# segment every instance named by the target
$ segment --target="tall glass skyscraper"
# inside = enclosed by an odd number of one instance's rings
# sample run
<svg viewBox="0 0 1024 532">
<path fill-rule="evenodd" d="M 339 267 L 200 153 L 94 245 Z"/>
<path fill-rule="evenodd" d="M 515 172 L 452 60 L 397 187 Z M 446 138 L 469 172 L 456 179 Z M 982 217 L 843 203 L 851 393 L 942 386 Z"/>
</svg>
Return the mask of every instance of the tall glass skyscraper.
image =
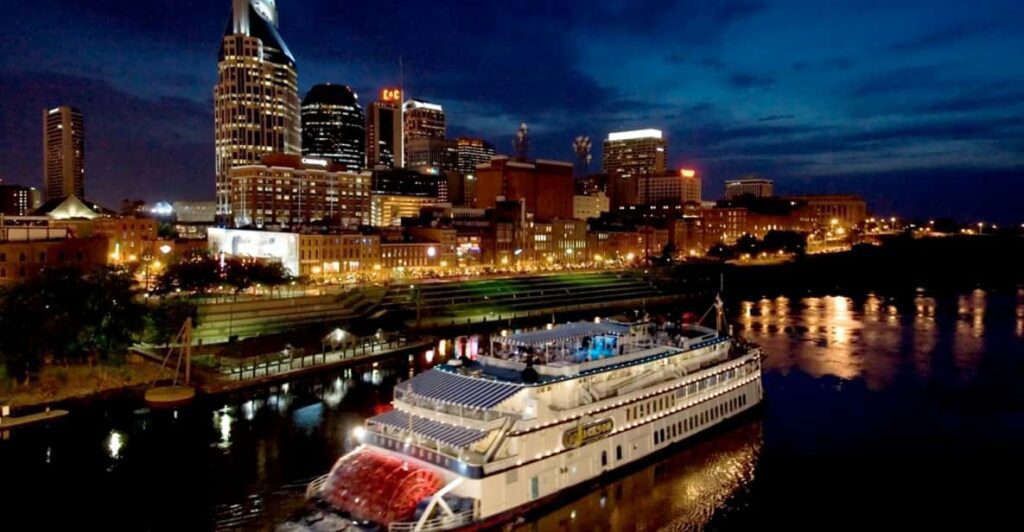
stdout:
<svg viewBox="0 0 1024 532">
<path fill-rule="evenodd" d="M 302 124 L 302 155 L 328 159 L 346 166 L 349 171 L 358 171 L 366 167 L 366 155 L 365 148 L 366 132 L 364 112 L 358 102 L 358 97 L 349 86 L 330 84 L 318 84 L 311 88 L 302 102 L 301 114 Z"/>
<path fill-rule="evenodd" d="M 226 27 L 219 52 L 218 81 L 214 90 L 215 116 L 216 186 L 218 214 L 221 220 L 227 219 L 231 208 L 229 171 L 234 166 L 256 163 L 266 154 L 275 152 L 301 154 L 300 110 L 296 62 L 278 31 L 275 0 L 233 0 L 232 15 Z"/>
</svg>

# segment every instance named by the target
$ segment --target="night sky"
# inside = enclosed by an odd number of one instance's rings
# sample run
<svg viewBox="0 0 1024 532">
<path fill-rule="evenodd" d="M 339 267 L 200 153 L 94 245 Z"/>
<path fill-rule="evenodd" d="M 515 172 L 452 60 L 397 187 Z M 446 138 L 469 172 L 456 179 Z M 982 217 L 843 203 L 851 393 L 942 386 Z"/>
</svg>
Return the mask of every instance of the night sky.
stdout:
<svg viewBox="0 0 1024 532">
<path fill-rule="evenodd" d="M 612 130 L 653 126 L 667 131 L 671 166 L 697 167 L 705 177 L 705 198 L 719 197 L 723 180 L 754 172 L 774 179 L 779 193 L 854 192 L 865 196 L 876 213 L 1024 222 L 1024 1 L 800 1 L 716 0 L 681 2 L 654 0 L 386 1 L 278 0 L 281 33 L 297 59 L 302 95 L 313 83 L 332 82 L 353 85 L 365 108 L 381 86 L 397 84 L 399 56 L 403 57 L 407 94 L 444 105 L 451 135 L 479 135 L 507 154 L 517 125 L 524 120 L 532 130 L 532 156 L 571 160 L 571 140 L 583 133 L 595 139 L 594 170 L 600 167 L 600 141 Z M 0 176 L 7 182 L 41 186 L 41 112 L 44 107 L 67 103 L 84 111 L 87 131 L 86 188 L 89 198 L 116 207 L 125 196 L 150 200 L 212 199 L 214 171 L 212 105 L 218 46 L 230 9 L 230 0 L 116 1 L 13 0 L 5 3 L 0 42 Z"/>
</svg>

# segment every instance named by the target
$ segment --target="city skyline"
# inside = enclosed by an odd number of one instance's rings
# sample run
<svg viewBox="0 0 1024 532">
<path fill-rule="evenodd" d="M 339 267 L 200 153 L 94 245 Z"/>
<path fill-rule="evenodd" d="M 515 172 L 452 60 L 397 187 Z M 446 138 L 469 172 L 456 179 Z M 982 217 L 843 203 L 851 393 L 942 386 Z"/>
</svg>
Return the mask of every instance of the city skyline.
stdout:
<svg viewBox="0 0 1024 532">
<path fill-rule="evenodd" d="M 1017 221 L 1013 198 L 1024 192 L 1019 176 L 1024 163 L 1023 99 L 1018 91 L 1022 59 L 1004 51 L 1021 46 L 1021 35 L 1010 24 L 1022 7 L 1011 2 L 983 2 L 985 9 L 929 2 L 889 9 L 853 3 L 814 7 L 813 12 L 793 3 L 632 3 L 625 8 L 599 1 L 582 13 L 545 4 L 506 8 L 507 16 L 478 23 L 487 6 L 349 6 L 346 12 L 327 3 L 278 1 L 281 33 L 302 67 L 300 93 L 321 82 L 349 84 L 370 103 L 379 89 L 403 81 L 407 95 L 444 105 L 451 136 L 480 136 L 507 154 L 518 122 L 529 123 L 533 156 L 572 161 L 570 142 L 579 133 L 602 139 L 608 132 L 646 127 L 664 129 L 669 146 L 669 168 L 697 167 L 708 196 L 719 196 L 724 182 L 752 172 L 773 179 L 781 193 L 852 192 L 864 195 L 879 213 Z M 213 110 L 211 89 L 216 77 L 216 48 L 232 4 L 225 0 L 182 10 L 157 1 L 125 11 L 112 1 L 82 6 L 52 0 L 14 7 L 10 21 L 26 31 L 11 31 L 13 55 L 2 69 L 4 92 L 11 97 L 0 113 L 0 175 L 9 183 L 39 186 L 38 112 L 55 105 L 77 106 L 90 121 L 88 152 L 91 198 L 110 205 L 128 195 L 149 200 L 212 197 Z M 424 9 L 458 14 L 439 18 L 443 37 L 402 30 L 428 14 Z M 401 8 L 407 16 L 376 19 L 364 10 Z M 46 16 L 55 8 L 73 15 L 56 22 Z M 665 14 L 651 23 L 650 10 Z"/>
</svg>

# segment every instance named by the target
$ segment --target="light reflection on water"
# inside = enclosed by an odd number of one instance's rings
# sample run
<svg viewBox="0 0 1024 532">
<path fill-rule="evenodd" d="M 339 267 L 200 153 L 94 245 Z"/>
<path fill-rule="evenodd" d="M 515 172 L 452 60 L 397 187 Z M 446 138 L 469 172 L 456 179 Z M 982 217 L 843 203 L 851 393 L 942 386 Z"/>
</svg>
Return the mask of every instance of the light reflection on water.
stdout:
<svg viewBox="0 0 1024 532">
<path fill-rule="evenodd" d="M 655 463 L 625 473 L 623 477 L 590 490 L 587 494 L 539 517 L 534 517 L 529 524 L 519 526 L 516 530 L 523 532 L 557 530 L 591 531 L 650 530 L 702 530 L 736 492 L 752 481 L 763 443 L 762 425 L 760 421 L 748 419 L 739 425 L 724 431 L 716 431 L 681 445 Z"/>
<path fill-rule="evenodd" d="M 767 300 L 741 302 L 738 323 L 742 335 L 763 346 L 766 353 L 765 370 L 785 373 L 798 369 L 816 377 L 830 375 L 846 380 L 863 379 L 871 391 L 889 387 L 907 363 L 918 378 L 927 379 L 933 374 L 933 354 L 940 339 L 936 319 L 939 306 L 935 298 L 919 290 L 912 300 L 895 301 L 871 292 L 859 302 L 843 296 L 810 297 L 800 299 L 791 310 L 789 302 L 776 300 L 773 305 Z M 961 383 L 969 382 L 973 377 L 985 348 L 987 294 L 982 289 L 956 298 L 957 318 L 952 325 L 953 361 Z M 1018 294 L 1017 311 L 1017 336 L 1024 334 L 1024 295 Z"/>
<path fill-rule="evenodd" d="M 1017 318 L 1016 325 L 1016 335 L 1019 337 L 1024 337 L 1024 288 L 1018 290 L 1017 295 L 1017 299 L 1016 314 Z"/>
</svg>

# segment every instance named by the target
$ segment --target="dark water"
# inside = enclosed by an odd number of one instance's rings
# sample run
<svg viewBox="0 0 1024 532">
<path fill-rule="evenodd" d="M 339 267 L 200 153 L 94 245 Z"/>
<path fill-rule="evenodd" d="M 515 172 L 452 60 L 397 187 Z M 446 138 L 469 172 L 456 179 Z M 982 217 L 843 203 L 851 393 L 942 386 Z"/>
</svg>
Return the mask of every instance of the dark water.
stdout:
<svg viewBox="0 0 1024 532">
<path fill-rule="evenodd" d="M 973 293 L 932 298 L 923 293 L 893 300 L 878 296 L 775 299 L 741 303 L 736 320 L 737 331 L 764 346 L 766 403 L 760 410 L 586 491 L 567 496 L 563 505 L 532 516 L 522 530 L 850 529 L 962 525 L 973 529 L 1012 528 L 1024 465 L 1024 293 Z M 49 427 L 20 431 L 0 443 L 0 530 L 70 529 L 145 530 L 269 529 L 300 506 L 304 482 L 323 473 L 350 444 L 349 431 L 390 397 L 390 387 L 401 377 L 451 355 L 451 343 L 399 363 L 359 369 L 230 398 L 207 401 L 177 412 L 151 412 L 135 397 L 75 408 L 72 416 Z"/>
</svg>

